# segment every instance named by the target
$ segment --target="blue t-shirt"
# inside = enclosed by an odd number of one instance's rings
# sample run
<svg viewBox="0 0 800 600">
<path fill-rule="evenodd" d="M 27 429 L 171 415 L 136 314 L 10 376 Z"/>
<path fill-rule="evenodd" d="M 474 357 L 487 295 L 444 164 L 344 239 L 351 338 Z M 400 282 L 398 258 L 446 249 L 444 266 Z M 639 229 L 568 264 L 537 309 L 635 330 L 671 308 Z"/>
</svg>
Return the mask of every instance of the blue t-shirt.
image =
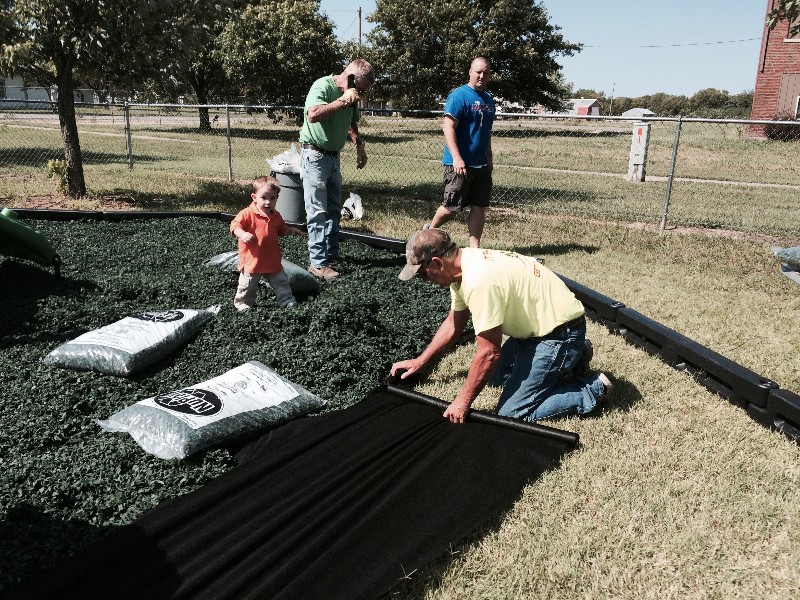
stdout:
<svg viewBox="0 0 800 600">
<path fill-rule="evenodd" d="M 488 164 L 488 158 L 487 154 L 495 112 L 495 105 L 492 95 L 487 91 L 479 92 L 466 84 L 453 90 L 447 98 L 444 110 L 445 115 L 449 115 L 458 122 L 456 128 L 456 139 L 459 151 L 467 167 L 481 167 Z M 442 161 L 443 165 L 452 165 L 454 160 L 446 144 Z"/>
</svg>

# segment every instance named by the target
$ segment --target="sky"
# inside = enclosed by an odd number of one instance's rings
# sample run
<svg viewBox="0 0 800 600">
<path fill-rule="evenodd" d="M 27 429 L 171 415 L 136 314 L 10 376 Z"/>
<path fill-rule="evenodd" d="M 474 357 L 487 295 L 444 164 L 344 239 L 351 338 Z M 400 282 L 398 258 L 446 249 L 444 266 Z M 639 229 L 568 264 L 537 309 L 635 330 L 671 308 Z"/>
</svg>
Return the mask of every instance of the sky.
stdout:
<svg viewBox="0 0 800 600">
<path fill-rule="evenodd" d="M 572 57 L 559 57 L 563 75 L 577 89 L 592 89 L 602 92 L 608 97 L 635 97 L 659 92 L 689 96 L 704 88 L 716 88 L 734 94 L 754 89 L 767 0 L 606 0 L 599 2 L 588 0 L 538 0 L 539 4 L 547 10 L 551 24 L 558 26 L 566 41 L 583 44 L 583 50 Z M 321 9 L 334 23 L 336 36 L 341 40 L 358 39 L 358 10 L 361 6 L 361 40 L 375 26 L 366 19 L 375 9 L 375 0 L 321 0 Z"/>
</svg>

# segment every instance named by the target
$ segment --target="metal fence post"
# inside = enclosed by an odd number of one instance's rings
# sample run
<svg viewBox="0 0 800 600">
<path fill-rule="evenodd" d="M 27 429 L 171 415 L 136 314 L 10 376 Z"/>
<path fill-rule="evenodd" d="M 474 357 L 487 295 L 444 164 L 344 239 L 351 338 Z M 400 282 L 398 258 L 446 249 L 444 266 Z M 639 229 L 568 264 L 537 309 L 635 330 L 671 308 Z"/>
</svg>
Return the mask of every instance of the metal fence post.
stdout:
<svg viewBox="0 0 800 600">
<path fill-rule="evenodd" d="M 227 135 L 228 170 L 228 181 L 233 182 L 232 161 L 231 133 L 230 120 L 230 108 L 227 103 L 225 107 L 226 109 Z"/>
<path fill-rule="evenodd" d="M 671 192 L 672 184 L 674 176 L 678 149 L 680 137 L 682 117 L 679 114 L 675 129 L 672 156 L 668 178 L 664 204 L 662 212 L 661 221 L 659 230 L 662 234 L 665 228 L 668 214 Z"/>
<path fill-rule="evenodd" d="M 127 157 L 129 170 L 132 170 L 133 166 L 133 160 L 132 139 L 130 119 L 130 109 L 127 100 L 123 106 L 125 121 L 125 133 Z"/>
</svg>

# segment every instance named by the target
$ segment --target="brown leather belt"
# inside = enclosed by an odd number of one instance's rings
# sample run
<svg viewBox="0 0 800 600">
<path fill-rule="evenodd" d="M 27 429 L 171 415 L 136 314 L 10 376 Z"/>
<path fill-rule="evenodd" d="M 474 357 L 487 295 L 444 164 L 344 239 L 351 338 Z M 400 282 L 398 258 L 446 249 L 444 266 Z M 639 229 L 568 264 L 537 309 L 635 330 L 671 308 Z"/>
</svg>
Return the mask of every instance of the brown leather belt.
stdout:
<svg viewBox="0 0 800 600">
<path fill-rule="evenodd" d="M 337 151 L 331 151 L 323 149 L 311 143 L 301 142 L 301 147 L 307 149 L 312 149 L 316 151 L 327 155 L 334 156 L 338 156 L 339 152 Z"/>
</svg>

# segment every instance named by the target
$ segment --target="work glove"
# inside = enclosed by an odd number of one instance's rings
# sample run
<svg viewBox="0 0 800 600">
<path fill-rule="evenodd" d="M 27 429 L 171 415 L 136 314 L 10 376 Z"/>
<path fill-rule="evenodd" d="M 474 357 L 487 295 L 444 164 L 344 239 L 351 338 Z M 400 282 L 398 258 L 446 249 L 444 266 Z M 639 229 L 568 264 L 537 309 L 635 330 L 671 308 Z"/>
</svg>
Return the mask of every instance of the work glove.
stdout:
<svg viewBox="0 0 800 600">
<path fill-rule="evenodd" d="M 346 106 L 351 106 L 359 102 L 360 98 L 360 94 L 358 93 L 357 89 L 353 88 L 348 88 L 344 93 L 344 94 L 337 100 Z"/>
<path fill-rule="evenodd" d="M 367 161 L 367 156 L 364 143 L 359 144 L 361 145 L 357 145 L 357 169 L 361 169 L 366 165 Z"/>
</svg>

